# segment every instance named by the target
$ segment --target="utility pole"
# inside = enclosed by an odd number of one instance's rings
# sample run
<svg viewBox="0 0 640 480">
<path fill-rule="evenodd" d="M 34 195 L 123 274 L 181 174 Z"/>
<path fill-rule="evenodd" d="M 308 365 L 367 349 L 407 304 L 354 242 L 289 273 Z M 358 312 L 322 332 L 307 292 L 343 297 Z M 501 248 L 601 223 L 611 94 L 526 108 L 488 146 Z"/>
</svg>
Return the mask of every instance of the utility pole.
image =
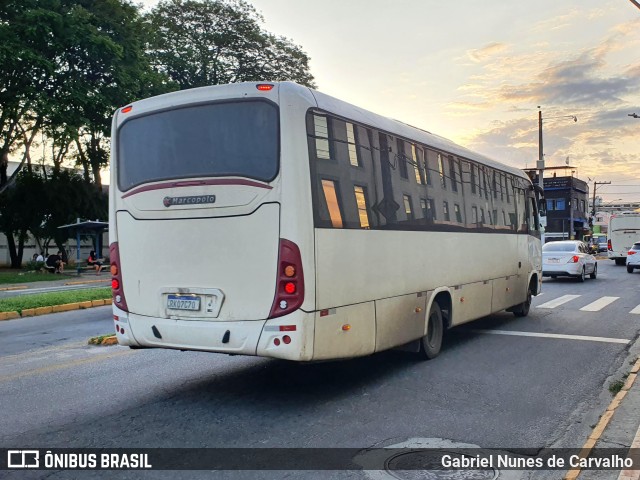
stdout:
<svg viewBox="0 0 640 480">
<path fill-rule="evenodd" d="M 569 239 L 572 240 L 574 239 L 574 221 L 573 210 L 574 206 L 573 197 L 573 177 L 574 171 L 571 171 L 570 186 L 569 193 L 570 191 L 569 200 L 570 219 L 569 228 Z"/>
<path fill-rule="evenodd" d="M 602 182 L 598 182 L 594 181 L 593 195 L 592 212 L 592 216 L 595 220 L 596 208 L 595 204 L 597 185 L 602 185 L 611 184 L 611 182 L 610 181 Z"/>
<path fill-rule="evenodd" d="M 538 107 L 539 111 L 538 110 L 539 136 L 539 158 L 537 164 L 537 168 L 539 172 L 539 176 L 538 180 L 539 186 L 544 192 L 544 186 L 543 175 L 545 166 L 544 162 L 543 145 L 542 120 L 542 112 L 539 105 Z"/>
</svg>

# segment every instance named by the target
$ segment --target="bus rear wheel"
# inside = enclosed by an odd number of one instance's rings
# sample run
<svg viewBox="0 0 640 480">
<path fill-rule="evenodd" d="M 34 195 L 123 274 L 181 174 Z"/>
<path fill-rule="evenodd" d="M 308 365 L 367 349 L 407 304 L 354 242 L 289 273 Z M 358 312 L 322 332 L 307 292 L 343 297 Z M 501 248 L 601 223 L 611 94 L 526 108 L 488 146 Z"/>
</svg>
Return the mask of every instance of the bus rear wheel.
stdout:
<svg viewBox="0 0 640 480">
<path fill-rule="evenodd" d="M 442 344 L 444 329 L 443 315 L 440 306 L 437 302 L 434 302 L 431 307 L 428 318 L 427 327 L 427 333 L 420 341 L 420 355 L 423 359 L 427 360 L 435 358 L 440 352 Z"/>
<path fill-rule="evenodd" d="M 527 291 L 527 296 L 525 301 L 515 307 L 511 310 L 513 314 L 517 317 L 526 317 L 529 313 L 531 305 L 532 299 L 532 286 L 530 285 Z"/>
</svg>

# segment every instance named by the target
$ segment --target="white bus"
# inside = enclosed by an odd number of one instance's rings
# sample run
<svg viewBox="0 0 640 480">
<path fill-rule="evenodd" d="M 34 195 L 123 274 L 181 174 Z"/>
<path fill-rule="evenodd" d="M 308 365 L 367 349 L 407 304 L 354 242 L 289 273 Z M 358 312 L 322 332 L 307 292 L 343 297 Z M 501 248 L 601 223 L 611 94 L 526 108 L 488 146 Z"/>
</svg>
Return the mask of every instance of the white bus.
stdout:
<svg viewBox="0 0 640 480">
<path fill-rule="evenodd" d="M 610 216 L 608 224 L 608 238 L 607 242 L 608 254 L 608 258 L 614 260 L 617 265 L 626 265 L 627 253 L 636 242 L 640 241 L 640 214 L 615 214 Z"/>
<path fill-rule="evenodd" d="M 121 345 L 255 355 L 300 361 L 312 361 L 362 356 L 400 346 L 432 359 L 441 349 L 443 330 L 506 309 L 521 317 L 528 314 L 532 295 L 538 294 L 542 280 L 540 233 L 534 189 L 525 173 L 474 153 L 436 135 L 375 114 L 295 83 L 247 83 L 191 89 L 138 101 L 117 111 L 113 120 L 110 203 L 110 250 L 115 328 Z"/>
</svg>

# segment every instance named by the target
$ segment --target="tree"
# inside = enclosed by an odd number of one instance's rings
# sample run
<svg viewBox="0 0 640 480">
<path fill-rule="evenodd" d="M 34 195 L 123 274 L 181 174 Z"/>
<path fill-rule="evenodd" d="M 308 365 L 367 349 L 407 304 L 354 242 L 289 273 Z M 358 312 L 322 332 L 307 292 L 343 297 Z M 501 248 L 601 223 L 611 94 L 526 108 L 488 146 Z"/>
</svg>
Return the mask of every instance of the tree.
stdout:
<svg viewBox="0 0 640 480">
<path fill-rule="evenodd" d="M 59 142 L 58 151 L 74 151 L 77 163 L 84 167 L 86 181 L 91 175 L 95 184 L 101 187 L 100 169 L 108 164 L 108 140 L 113 112 L 119 107 L 140 98 L 166 92 L 176 88 L 169 80 L 152 69 L 144 50 L 146 30 L 137 8 L 124 0 L 62 0 L 61 7 L 64 23 L 61 36 L 57 39 L 60 48 L 59 55 L 55 58 L 54 101 L 50 110 L 48 133 Z"/>
<path fill-rule="evenodd" d="M 44 183 L 43 179 L 40 175 L 24 170 L 17 175 L 15 182 L 0 195 L 0 231 L 6 235 L 10 256 L 11 268 L 21 268 L 24 246 L 28 236 L 28 232 L 32 229 L 37 229 L 42 222 L 46 203 Z"/>
<path fill-rule="evenodd" d="M 251 5 L 241 0 L 164 0 L 145 17 L 150 27 L 149 54 L 157 71 L 167 75 L 184 89 L 202 86 L 247 81 L 270 81 L 291 80 L 313 88 L 313 77 L 309 70 L 309 58 L 300 47 L 292 43 L 288 39 L 270 34 L 261 28 L 262 18 Z"/>
<path fill-rule="evenodd" d="M 46 204 L 42 221 L 38 229 L 32 232 L 41 238 L 52 238 L 58 249 L 64 251 L 64 245 L 68 239 L 68 232 L 57 228 L 63 225 L 75 223 L 78 218 L 85 219 L 108 218 L 108 199 L 106 194 L 86 183 L 81 175 L 74 171 L 65 169 L 51 176 L 45 183 L 45 200 Z"/>
<path fill-rule="evenodd" d="M 42 121 L 37 113 L 41 108 L 49 87 L 48 82 L 54 70 L 52 59 L 54 55 L 51 46 L 51 39 L 56 37 L 60 31 L 60 17 L 51 10 L 56 2 L 52 0 L 11 0 L 0 3 L 0 192 L 8 182 L 7 172 L 9 153 L 15 150 L 19 141 L 24 137 L 23 128 L 39 128 Z M 23 162 L 28 158 L 25 152 Z"/>
</svg>

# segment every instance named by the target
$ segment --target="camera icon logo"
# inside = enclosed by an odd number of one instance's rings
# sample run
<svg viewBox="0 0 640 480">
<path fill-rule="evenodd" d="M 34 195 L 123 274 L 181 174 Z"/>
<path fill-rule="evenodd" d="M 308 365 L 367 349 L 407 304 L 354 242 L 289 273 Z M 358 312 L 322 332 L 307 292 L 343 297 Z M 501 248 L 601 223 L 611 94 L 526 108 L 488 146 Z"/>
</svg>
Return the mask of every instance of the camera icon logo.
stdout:
<svg viewBox="0 0 640 480">
<path fill-rule="evenodd" d="M 20 469 L 29 468 L 39 468 L 40 464 L 39 459 L 40 452 L 37 450 L 8 450 L 7 455 L 7 467 L 10 468 Z"/>
</svg>

